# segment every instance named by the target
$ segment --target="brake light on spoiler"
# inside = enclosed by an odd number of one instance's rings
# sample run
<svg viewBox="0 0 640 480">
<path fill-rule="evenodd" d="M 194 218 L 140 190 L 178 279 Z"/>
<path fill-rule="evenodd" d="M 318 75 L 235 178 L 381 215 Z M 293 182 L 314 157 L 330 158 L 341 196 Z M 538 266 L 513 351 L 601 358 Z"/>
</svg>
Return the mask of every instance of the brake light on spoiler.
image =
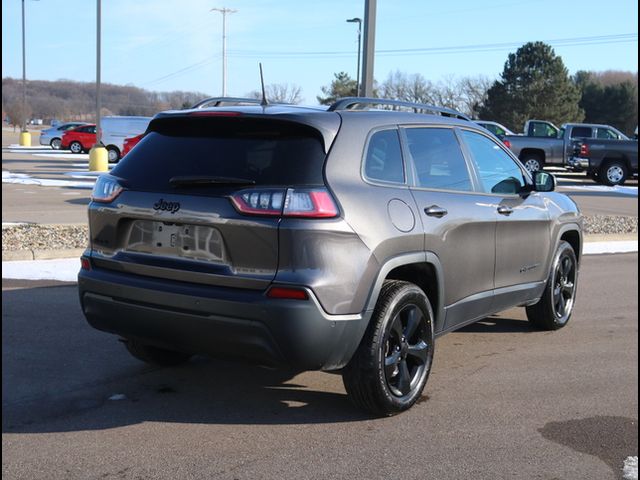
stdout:
<svg viewBox="0 0 640 480">
<path fill-rule="evenodd" d="M 244 214 L 266 216 L 276 216 L 306 218 L 333 218 L 338 216 L 339 212 L 334 200 L 325 188 L 313 188 L 263 189 L 257 188 L 242 190 L 231 196 L 231 200 L 237 211 Z"/>
</svg>

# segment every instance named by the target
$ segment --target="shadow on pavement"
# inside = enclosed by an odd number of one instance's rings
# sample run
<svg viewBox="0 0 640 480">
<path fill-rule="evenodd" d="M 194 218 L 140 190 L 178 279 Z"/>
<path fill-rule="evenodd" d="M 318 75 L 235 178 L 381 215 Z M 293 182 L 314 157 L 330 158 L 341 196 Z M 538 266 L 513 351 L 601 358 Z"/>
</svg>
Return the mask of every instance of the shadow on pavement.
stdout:
<svg viewBox="0 0 640 480">
<path fill-rule="evenodd" d="M 501 317 L 489 317 L 467 326 L 457 331 L 457 332 L 462 333 L 529 333 L 534 332 L 527 320 L 514 319 Z"/>
<path fill-rule="evenodd" d="M 2 381 L 3 403 L 2 431 L 31 433 L 106 429 L 145 422 L 165 422 L 223 424 L 305 424 L 360 421 L 368 418 L 349 403 L 339 376 L 318 372 L 309 372 L 297 377 L 297 372 L 271 369 L 241 362 L 197 356 L 184 366 L 168 368 L 149 367 L 131 357 L 115 336 L 94 330 L 86 322 L 82 315 L 75 285 L 4 290 L 2 306 L 3 377 Z M 122 400 L 108 400 L 115 394 L 125 395 Z"/>
</svg>

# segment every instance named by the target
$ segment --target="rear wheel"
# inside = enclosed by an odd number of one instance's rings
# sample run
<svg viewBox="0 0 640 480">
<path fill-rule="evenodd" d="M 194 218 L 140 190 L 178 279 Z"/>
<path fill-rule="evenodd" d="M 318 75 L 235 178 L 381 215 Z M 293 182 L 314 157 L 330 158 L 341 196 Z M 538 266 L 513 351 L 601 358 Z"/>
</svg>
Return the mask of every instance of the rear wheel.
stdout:
<svg viewBox="0 0 640 480">
<path fill-rule="evenodd" d="M 59 150 L 61 147 L 61 139 L 59 138 L 55 138 L 51 140 L 50 145 L 54 150 Z"/>
<path fill-rule="evenodd" d="M 383 286 L 369 326 L 355 354 L 343 371 L 343 381 L 348 394 L 357 407 L 377 415 L 392 415 L 408 409 L 418 400 L 425 386 L 431 367 L 434 349 L 433 316 L 431 305 L 422 290 L 413 284 L 401 281 L 386 281 Z"/>
<path fill-rule="evenodd" d="M 71 143 L 69 149 L 70 147 L 71 152 L 75 154 L 79 154 L 82 153 L 83 149 L 83 148 L 80 142 L 75 141 Z"/>
<path fill-rule="evenodd" d="M 109 146 L 111 147 L 107 147 L 108 158 L 108 162 L 111 163 L 116 163 L 118 162 L 120 158 L 120 154 L 119 150 L 115 147 Z"/>
<path fill-rule="evenodd" d="M 628 173 L 625 163 L 619 160 L 613 160 L 604 164 L 600 171 L 599 178 L 600 182 L 606 185 L 610 186 L 623 185 L 627 179 Z"/>
<path fill-rule="evenodd" d="M 544 165 L 542 159 L 539 155 L 533 154 L 529 154 L 523 157 L 522 162 L 527 170 L 531 173 L 542 170 Z"/>
<path fill-rule="evenodd" d="M 149 364 L 163 366 L 171 366 L 180 364 L 188 361 L 191 355 L 187 353 L 164 349 L 149 345 L 133 339 L 125 339 L 123 342 L 131 355 L 137 359 Z"/>
<path fill-rule="evenodd" d="M 561 241 L 555 255 L 550 275 L 542 297 L 539 302 L 526 308 L 526 312 L 529 322 L 536 328 L 542 330 L 556 330 L 565 326 L 569 320 L 574 306 L 577 283 L 577 257 L 572 247 L 567 241 Z"/>
</svg>

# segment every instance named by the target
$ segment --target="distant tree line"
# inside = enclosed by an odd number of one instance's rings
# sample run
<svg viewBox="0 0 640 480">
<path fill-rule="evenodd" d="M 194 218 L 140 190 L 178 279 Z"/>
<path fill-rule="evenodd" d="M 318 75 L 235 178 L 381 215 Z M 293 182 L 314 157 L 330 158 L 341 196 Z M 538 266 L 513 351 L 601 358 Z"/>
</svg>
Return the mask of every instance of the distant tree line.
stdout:
<svg viewBox="0 0 640 480">
<path fill-rule="evenodd" d="M 14 78 L 2 78 L 2 111 L 20 126 L 23 114 L 28 118 L 41 118 L 45 120 L 57 119 L 62 121 L 73 120 L 95 121 L 95 83 L 66 80 L 51 81 L 27 80 L 27 105 L 26 112 L 22 112 L 22 81 Z M 164 110 L 188 108 L 208 96 L 204 93 L 180 91 L 166 92 L 153 92 L 132 86 L 122 86 L 110 84 L 101 84 L 102 115 L 140 115 L 149 116 Z"/>
<path fill-rule="evenodd" d="M 419 73 L 409 74 L 398 71 L 390 74 L 383 83 L 374 82 L 374 96 L 413 102 L 434 104 L 455 109 L 473 118 L 497 121 L 517 132 L 521 131 L 527 119 L 547 120 L 559 125 L 570 122 L 602 123 L 611 125 L 630 135 L 638 125 L 638 73 L 615 71 L 595 72 L 579 71 L 571 78 L 560 56 L 556 55 L 551 46 L 541 42 L 531 42 L 524 45 L 515 52 L 509 54 L 502 73 L 496 81 L 483 76 L 455 78 L 450 76 L 436 83 L 427 80 Z M 335 73 L 330 85 L 322 87 L 322 95 L 317 97 L 318 102 L 327 105 L 344 96 L 355 96 L 357 82 L 344 72 Z"/>
</svg>

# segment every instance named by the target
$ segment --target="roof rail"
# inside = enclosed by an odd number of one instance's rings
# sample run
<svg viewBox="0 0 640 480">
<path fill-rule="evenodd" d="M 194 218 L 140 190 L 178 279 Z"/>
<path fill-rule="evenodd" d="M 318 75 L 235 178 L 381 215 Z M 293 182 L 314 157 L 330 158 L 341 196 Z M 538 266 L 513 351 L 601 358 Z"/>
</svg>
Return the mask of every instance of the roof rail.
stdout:
<svg viewBox="0 0 640 480">
<path fill-rule="evenodd" d="M 261 105 L 261 99 L 252 98 L 232 97 L 210 97 L 212 98 L 207 98 L 199 102 L 191 107 L 193 109 L 197 109 L 209 107 L 217 107 L 225 105 L 244 105 L 248 104 L 253 105 Z"/>
<path fill-rule="evenodd" d="M 363 97 L 348 97 L 339 99 L 329 107 L 328 111 L 350 110 L 365 109 L 357 106 L 386 105 L 396 107 L 401 107 L 413 109 L 414 113 L 418 113 L 425 111 L 459 119 L 470 121 L 469 117 L 453 109 L 431 105 L 397 100 Z"/>
</svg>

